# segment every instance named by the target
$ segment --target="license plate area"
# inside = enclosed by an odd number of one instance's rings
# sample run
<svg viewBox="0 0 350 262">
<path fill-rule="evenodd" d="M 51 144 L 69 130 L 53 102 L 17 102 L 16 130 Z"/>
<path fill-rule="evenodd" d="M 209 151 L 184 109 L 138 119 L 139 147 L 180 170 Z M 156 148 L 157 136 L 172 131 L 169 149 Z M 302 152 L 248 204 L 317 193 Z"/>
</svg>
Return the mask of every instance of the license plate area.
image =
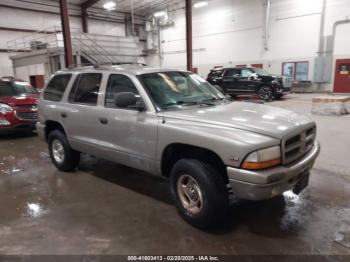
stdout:
<svg viewBox="0 0 350 262">
<path fill-rule="evenodd" d="M 309 182 L 310 173 L 308 172 L 302 175 L 300 180 L 298 181 L 293 190 L 293 194 L 294 192 L 297 196 L 298 195 L 308 186 Z"/>
</svg>

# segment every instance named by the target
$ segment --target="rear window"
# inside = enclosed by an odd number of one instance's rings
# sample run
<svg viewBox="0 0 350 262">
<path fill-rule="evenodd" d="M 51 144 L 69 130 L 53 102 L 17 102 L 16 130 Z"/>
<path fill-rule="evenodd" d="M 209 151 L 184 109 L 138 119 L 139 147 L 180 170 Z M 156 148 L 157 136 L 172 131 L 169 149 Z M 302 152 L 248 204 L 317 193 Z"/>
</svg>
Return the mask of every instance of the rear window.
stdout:
<svg viewBox="0 0 350 262">
<path fill-rule="evenodd" d="M 212 77 L 221 77 L 223 73 L 223 70 L 212 70 L 211 72 L 210 70 L 209 76 Z"/>
<path fill-rule="evenodd" d="M 45 100 L 54 101 L 61 101 L 61 100 L 69 82 L 72 76 L 71 74 L 59 74 L 61 75 L 57 75 L 52 78 L 44 92 L 43 97 Z"/>
</svg>

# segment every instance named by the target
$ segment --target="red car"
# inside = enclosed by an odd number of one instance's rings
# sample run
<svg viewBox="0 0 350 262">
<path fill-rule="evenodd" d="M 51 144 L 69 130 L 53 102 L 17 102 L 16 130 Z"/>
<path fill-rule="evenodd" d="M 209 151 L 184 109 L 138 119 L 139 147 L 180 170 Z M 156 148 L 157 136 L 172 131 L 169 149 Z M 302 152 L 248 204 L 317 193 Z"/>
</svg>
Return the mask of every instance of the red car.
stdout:
<svg viewBox="0 0 350 262">
<path fill-rule="evenodd" d="M 39 92 L 28 83 L 22 80 L 16 79 L 12 77 L 5 77 L 0 79 L 0 132 L 11 132 L 23 130 L 34 130 L 38 118 L 37 107 L 39 96 Z"/>
</svg>

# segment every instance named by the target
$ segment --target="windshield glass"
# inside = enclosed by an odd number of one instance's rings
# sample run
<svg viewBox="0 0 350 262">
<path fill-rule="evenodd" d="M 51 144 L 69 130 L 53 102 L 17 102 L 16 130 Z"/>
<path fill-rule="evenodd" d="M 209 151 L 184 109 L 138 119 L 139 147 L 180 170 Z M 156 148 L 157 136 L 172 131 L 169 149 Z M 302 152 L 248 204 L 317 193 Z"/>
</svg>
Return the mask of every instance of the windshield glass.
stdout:
<svg viewBox="0 0 350 262">
<path fill-rule="evenodd" d="M 39 92 L 38 91 L 27 83 L 25 82 L 15 82 L 11 83 L 7 82 L 1 82 L 0 85 L 0 96 L 18 96 L 24 94 L 36 94 Z"/>
<path fill-rule="evenodd" d="M 270 73 L 263 69 L 258 68 L 254 68 L 254 71 L 258 74 L 263 76 L 267 76 L 272 75 Z"/>
<path fill-rule="evenodd" d="M 172 72 L 165 72 L 151 73 L 140 75 L 139 78 L 144 87 L 158 107 L 162 109 L 166 109 L 170 107 L 188 106 L 208 103 L 226 99 L 224 95 L 218 90 L 196 74 L 192 74 L 185 72 L 176 71 Z"/>
</svg>

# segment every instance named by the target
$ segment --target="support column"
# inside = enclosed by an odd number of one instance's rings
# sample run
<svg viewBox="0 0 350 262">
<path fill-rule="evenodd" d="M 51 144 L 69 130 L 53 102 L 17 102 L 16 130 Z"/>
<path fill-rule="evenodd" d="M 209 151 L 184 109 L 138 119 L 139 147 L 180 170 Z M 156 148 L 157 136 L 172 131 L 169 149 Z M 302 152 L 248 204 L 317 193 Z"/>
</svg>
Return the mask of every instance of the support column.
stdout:
<svg viewBox="0 0 350 262">
<path fill-rule="evenodd" d="M 193 56 L 192 37 L 192 0 L 186 0 L 186 41 L 187 61 L 187 69 L 188 71 L 192 71 L 193 65 Z"/>
<path fill-rule="evenodd" d="M 73 56 L 71 38 L 68 11 L 67 0 L 60 0 L 60 13 L 62 26 L 63 36 L 65 55 L 65 61 L 66 67 L 67 67 L 73 64 Z"/>
<path fill-rule="evenodd" d="M 82 25 L 82 28 L 84 33 L 88 33 L 88 21 L 87 10 L 85 8 L 81 8 Z"/>
</svg>

